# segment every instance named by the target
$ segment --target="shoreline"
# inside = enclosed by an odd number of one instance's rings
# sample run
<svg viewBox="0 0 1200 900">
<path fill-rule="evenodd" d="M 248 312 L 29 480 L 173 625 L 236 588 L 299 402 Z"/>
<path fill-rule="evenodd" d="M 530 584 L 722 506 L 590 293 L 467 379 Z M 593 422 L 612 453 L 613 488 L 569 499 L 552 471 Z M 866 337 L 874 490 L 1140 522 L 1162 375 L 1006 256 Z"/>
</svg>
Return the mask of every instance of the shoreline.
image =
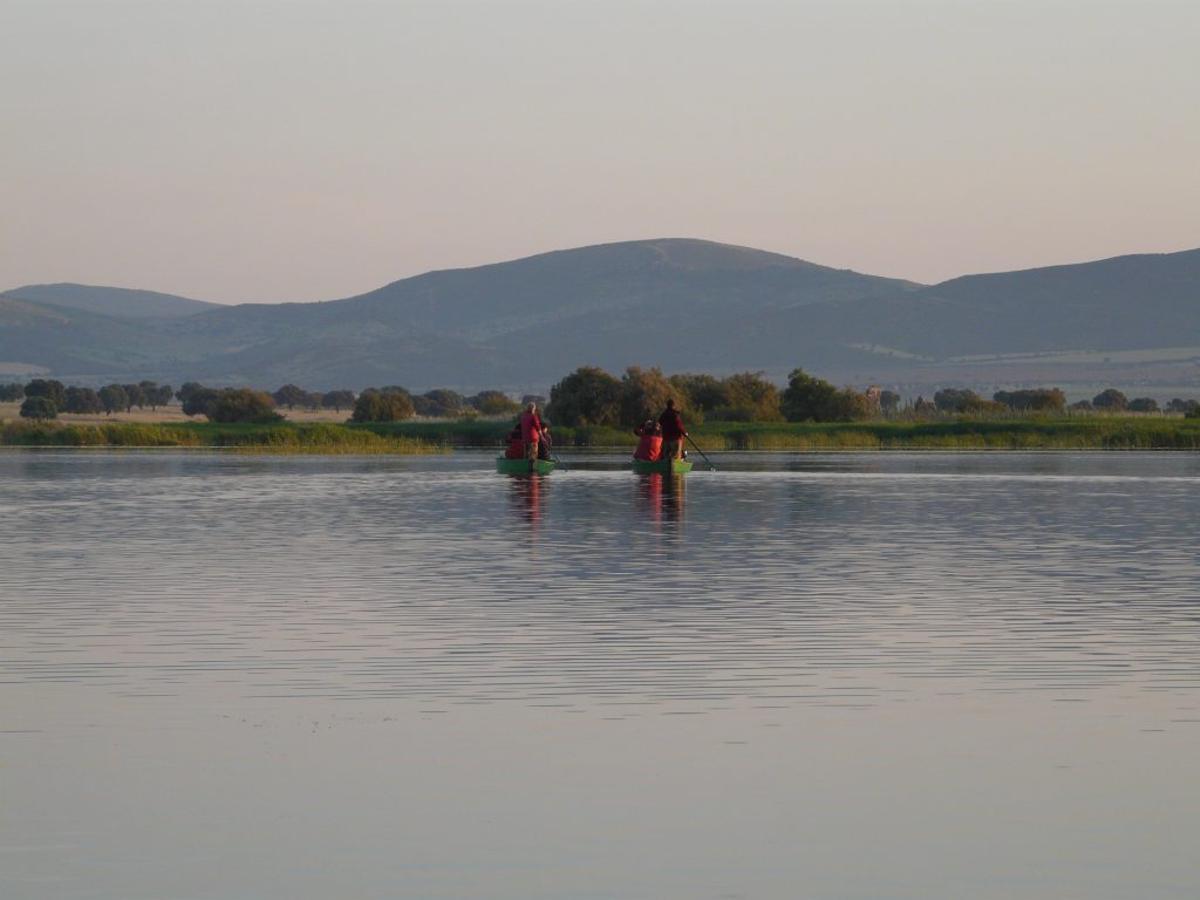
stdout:
<svg viewBox="0 0 1200 900">
<path fill-rule="evenodd" d="M 710 452 L 965 452 L 1200 451 L 1200 418 L 1116 416 L 1054 419 L 962 419 L 938 421 L 827 423 L 711 423 L 693 428 L 692 436 L 699 449 Z M 226 450 L 249 453 L 331 455 L 429 455 L 461 450 L 500 450 L 507 425 L 500 421 L 445 421 L 441 422 L 224 424 L 204 422 L 122 423 L 87 424 L 21 421 L 0 423 L 0 449 L 163 449 Z M 554 428 L 556 453 L 621 452 L 635 447 L 634 434 L 608 427 Z"/>
</svg>

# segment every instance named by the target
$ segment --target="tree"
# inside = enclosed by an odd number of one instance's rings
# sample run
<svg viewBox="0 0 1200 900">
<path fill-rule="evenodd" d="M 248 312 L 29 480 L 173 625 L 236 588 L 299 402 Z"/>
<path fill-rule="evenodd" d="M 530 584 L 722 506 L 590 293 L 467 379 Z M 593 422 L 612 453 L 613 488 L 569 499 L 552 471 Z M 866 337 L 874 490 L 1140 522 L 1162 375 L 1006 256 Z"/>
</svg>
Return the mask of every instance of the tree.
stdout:
<svg viewBox="0 0 1200 900">
<path fill-rule="evenodd" d="M 863 395 L 849 388 L 839 389 L 827 381 L 812 376 L 797 368 L 790 373 L 788 386 L 781 397 L 781 410 L 788 421 L 848 421 L 869 416 L 869 405 Z"/>
<path fill-rule="evenodd" d="M 464 404 L 464 399 L 461 394 L 449 389 L 435 389 L 418 396 L 414 396 L 412 400 L 416 413 L 423 416 L 445 418 L 455 417 L 461 415 Z"/>
<path fill-rule="evenodd" d="M 514 401 L 505 393 L 495 390 L 485 390 L 467 399 L 467 403 L 482 415 L 487 416 L 500 416 L 513 414 L 521 410 L 521 405 Z"/>
<path fill-rule="evenodd" d="M 58 380 L 34 379 L 24 386 L 24 397 L 44 397 L 52 402 L 57 410 L 62 408 L 65 402 L 65 386 Z"/>
<path fill-rule="evenodd" d="M 55 419 L 57 415 L 57 408 L 54 402 L 46 396 L 38 395 L 32 395 L 26 397 L 20 409 L 20 416 L 37 420 Z"/>
<path fill-rule="evenodd" d="M 665 408 L 668 400 L 676 398 L 676 409 L 685 416 L 688 412 L 685 398 L 678 393 L 658 368 L 643 369 L 632 365 L 627 369 L 621 382 L 620 413 L 620 424 L 631 428 L 642 424 L 648 419 L 657 419 Z"/>
<path fill-rule="evenodd" d="M 126 391 L 127 402 L 126 411 L 130 411 L 135 404 L 139 409 L 144 408 L 147 402 L 145 392 L 140 384 L 134 384 L 122 384 L 121 387 Z"/>
<path fill-rule="evenodd" d="M 619 425 L 621 414 L 622 383 L 612 375 L 597 367 L 581 367 L 565 377 L 552 388 L 546 414 L 560 425 L 576 426 Z"/>
<path fill-rule="evenodd" d="M 705 414 L 730 404 L 726 383 L 712 375 L 685 373 L 670 376 L 669 381 L 682 397 L 686 398 L 687 404 L 695 413 Z"/>
<path fill-rule="evenodd" d="M 221 392 L 194 382 L 189 382 L 184 384 L 176 394 L 182 404 L 182 412 L 189 417 L 197 415 L 207 415 L 210 406 L 216 402 Z"/>
<path fill-rule="evenodd" d="M 1088 413 L 1094 411 L 1094 408 L 1091 401 L 1084 399 L 1071 404 L 1068 409 L 1073 412 Z"/>
<path fill-rule="evenodd" d="M 951 413 L 961 413 L 977 407 L 982 402 L 982 398 L 972 390 L 966 389 L 945 388 L 936 392 L 934 396 L 934 403 L 939 411 Z"/>
<path fill-rule="evenodd" d="M 322 396 L 321 400 L 323 408 L 332 409 L 339 412 L 343 409 L 348 409 L 353 407 L 355 400 L 355 395 L 353 391 L 347 390 L 334 390 L 326 393 Z"/>
<path fill-rule="evenodd" d="M 1159 412 L 1159 406 L 1156 399 L 1147 397 L 1141 397 L 1133 399 L 1129 402 L 1128 407 L 1129 411 L 1141 413 L 1155 413 Z"/>
<path fill-rule="evenodd" d="M 308 392 L 296 385 L 289 383 L 281 387 L 271 395 L 275 404 L 285 407 L 291 411 L 296 405 L 303 405 L 306 399 Z"/>
<path fill-rule="evenodd" d="M 140 389 L 142 402 L 137 404 L 140 407 L 144 405 L 150 405 L 153 410 L 157 410 L 157 406 L 168 404 L 173 395 L 172 388 L 168 385 L 159 386 L 155 381 L 143 380 L 136 386 Z"/>
<path fill-rule="evenodd" d="M 901 398 L 897 392 L 886 389 L 881 391 L 880 396 L 880 409 L 885 416 L 891 416 L 896 414 L 898 410 Z"/>
<path fill-rule="evenodd" d="M 779 421 L 784 418 L 780 410 L 780 396 L 778 388 L 763 377 L 763 373 L 744 372 L 729 376 L 721 381 L 726 400 L 725 404 L 712 411 L 712 417 L 732 421 Z"/>
<path fill-rule="evenodd" d="M 1093 407 L 1097 409 L 1113 412 L 1125 411 L 1128 407 L 1128 401 L 1126 395 L 1117 389 L 1109 388 L 1094 397 L 1092 401 Z"/>
<path fill-rule="evenodd" d="M 125 411 L 129 405 L 127 394 L 122 386 L 117 384 L 111 384 L 103 387 L 99 390 L 98 395 L 105 413 L 109 415 L 116 411 Z"/>
<path fill-rule="evenodd" d="M 275 405 L 271 396 L 265 392 L 246 388 L 232 388 L 219 391 L 216 399 L 208 404 L 206 414 L 210 421 L 225 423 L 267 423 L 280 421 L 282 417 L 274 411 Z"/>
<path fill-rule="evenodd" d="M 995 402 L 1002 404 L 1015 411 L 1027 411 L 1047 413 L 1062 413 L 1066 407 L 1066 398 L 1064 392 L 1058 388 L 1041 388 L 1010 391 L 998 391 L 992 396 Z"/>
<path fill-rule="evenodd" d="M 913 409 L 915 415 L 923 417 L 935 415 L 937 411 L 936 405 L 932 401 L 925 400 L 923 396 L 919 395 L 914 404 Z"/>
<path fill-rule="evenodd" d="M 65 395 L 64 412 L 78 414 L 94 414 L 103 411 L 103 405 L 97 392 L 93 389 L 73 386 L 66 388 Z"/>
<path fill-rule="evenodd" d="M 22 400 L 25 395 L 25 390 L 23 385 L 16 383 L 0 384 L 0 402 L 14 402 Z"/>
<path fill-rule="evenodd" d="M 1194 400 L 1187 400 L 1180 398 L 1174 398 L 1168 402 L 1165 408 L 1167 412 L 1189 415 L 1194 411 L 1200 410 L 1200 401 Z"/>
<path fill-rule="evenodd" d="M 382 422 L 401 421 L 412 417 L 416 413 L 411 397 L 407 391 L 369 388 L 361 393 L 355 402 L 352 418 L 354 422 Z"/>
</svg>

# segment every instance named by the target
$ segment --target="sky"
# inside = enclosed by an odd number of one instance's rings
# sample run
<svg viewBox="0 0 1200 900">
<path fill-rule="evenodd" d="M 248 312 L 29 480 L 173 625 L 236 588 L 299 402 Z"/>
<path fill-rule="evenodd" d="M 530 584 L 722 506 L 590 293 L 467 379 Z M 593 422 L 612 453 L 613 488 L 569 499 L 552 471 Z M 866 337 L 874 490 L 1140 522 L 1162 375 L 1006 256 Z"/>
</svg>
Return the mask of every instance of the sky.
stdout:
<svg viewBox="0 0 1200 900">
<path fill-rule="evenodd" d="M 476 265 L 580 245 L 653 237 L 695 237 L 762 248 L 841 268 L 929 282 L 961 275 L 1200 246 L 1200 2 L 1035 0 L 842 0 L 835 2 L 560 0 L 545 2 L 298 0 L 0 0 L 0 288 L 64 281 L 146 288 L 219 302 L 313 300 L 350 296 L 431 269 Z"/>
</svg>

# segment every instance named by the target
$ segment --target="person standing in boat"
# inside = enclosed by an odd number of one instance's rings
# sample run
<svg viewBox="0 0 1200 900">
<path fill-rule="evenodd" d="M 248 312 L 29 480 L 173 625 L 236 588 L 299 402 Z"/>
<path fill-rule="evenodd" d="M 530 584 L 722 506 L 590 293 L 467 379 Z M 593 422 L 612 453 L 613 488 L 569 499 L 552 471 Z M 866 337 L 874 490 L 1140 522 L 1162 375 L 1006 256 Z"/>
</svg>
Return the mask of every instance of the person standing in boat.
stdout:
<svg viewBox="0 0 1200 900">
<path fill-rule="evenodd" d="M 675 399 L 668 399 L 665 410 L 660 416 L 658 422 L 661 427 L 661 433 L 663 444 L 663 456 L 672 459 L 683 459 L 684 440 L 688 435 L 681 417 L 675 406 Z"/>
<path fill-rule="evenodd" d="M 540 438 L 543 430 L 543 425 L 537 413 L 537 405 L 533 402 L 529 402 L 525 411 L 521 414 L 519 422 L 522 439 L 525 444 L 526 459 L 534 460 L 538 459 L 538 450 Z"/>
<path fill-rule="evenodd" d="M 661 426 L 649 418 L 645 423 L 634 430 L 635 435 L 639 436 L 640 440 L 637 448 L 634 453 L 634 459 L 651 462 L 658 461 L 662 456 L 662 448 L 663 442 Z"/>
</svg>

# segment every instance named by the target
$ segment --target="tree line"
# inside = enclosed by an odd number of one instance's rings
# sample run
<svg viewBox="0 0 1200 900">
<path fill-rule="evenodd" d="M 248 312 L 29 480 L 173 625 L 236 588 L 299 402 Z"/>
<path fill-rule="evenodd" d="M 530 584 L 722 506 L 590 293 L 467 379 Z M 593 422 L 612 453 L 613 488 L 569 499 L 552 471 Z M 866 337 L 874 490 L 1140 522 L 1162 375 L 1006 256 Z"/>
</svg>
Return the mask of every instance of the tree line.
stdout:
<svg viewBox="0 0 1200 900">
<path fill-rule="evenodd" d="M 721 378 L 706 374 L 686 373 L 666 376 L 657 368 L 629 367 L 620 379 L 598 367 L 580 367 L 552 387 L 546 416 L 563 425 L 633 427 L 659 414 L 671 398 L 689 422 L 718 421 L 757 422 L 844 422 L 904 414 L 916 417 L 994 414 L 1063 414 L 1068 411 L 1135 412 L 1171 412 L 1200 417 L 1200 402 L 1175 398 L 1161 410 L 1153 398 L 1140 397 L 1130 400 L 1120 391 L 1110 387 L 1090 400 L 1067 405 L 1065 393 L 1058 387 L 995 392 L 989 401 L 970 390 L 949 388 L 936 392 L 932 402 L 921 397 L 902 409 L 898 392 L 874 387 L 861 391 L 851 387 L 840 387 L 797 368 L 790 373 L 786 387 L 780 389 L 758 372 L 743 372 Z"/>
<path fill-rule="evenodd" d="M 347 389 L 315 393 L 289 383 L 270 393 L 249 388 L 213 388 L 189 381 L 176 391 L 152 381 L 106 385 L 98 389 L 70 386 L 51 379 L 34 379 L 27 383 L 0 384 L 0 401 L 22 401 L 21 416 L 49 420 L 60 412 L 86 414 L 129 412 L 135 407 L 156 409 L 178 398 L 186 416 L 203 415 L 216 422 L 278 422 L 277 408 L 349 410 L 355 422 L 399 421 L 419 416 L 445 418 L 497 417 L 515 414 L 529 400 L 545 406 L 546 417 L 561 425 L 632 427 L 658 415 L 671 397 L 689 422 L 718 421 L 759 422 L 800 421 L 838 422 L 904 414 L 919 417 L 946 415 L 1064 414 L 1069 412 L 1146 413 L 1165 412 L 1200 417 L 1200 402 L 1175 398 L 1161 407 L 1153 397 L 1129 398 L 1117 388 L 1105 389 L 1091 399 L 1070 404 L 1059 387 L 994 392 L 990 401 L 970 389 L 942 388 L 929 400 L 921 397 L 901 408 L 901 395 L 888 389 L 839 387 L 797 368 L 790 373 L 787 386 L 781 389 L 758 372 L 743 372 L 723 377 L 694 373 L 664 375 L 659 368 L 629 367 L 619 378 L 597 367 L 580 367 L 553 386 L 548 406 L 542 396 L 525 395 L 519 403 L 500 390 L 487 390 L 468 396 L 443 388 L 415 394 L 398 385 L 364 389 L 360 394 Z"/>
<path fill-rule="evenodd" d="M 1115 388 L 1104 389 L 1090 400 L 1081 400 L 1068 405 L 1064 392 L 1058 388 L 1043 388 L 995 392 L 989 402 L 971 390 L 947 388 L 934 393 L 933 411 L 957 414 L 978 414 L 1020 412 L 1047 414 L 1062 414 L 1068 412 L 1097 412 L 1115 413 L 1124 412 L 1147 413 L 1167 412 L 1195 416 L 1200 415 L 1200 401 L 1174 398 L 1161 407 L 1155 398 L 1147 397 L 1128 398 L 1126 394 Z M 918 413 L 928 411 L 921 408 L 928 402 L 919 397 L 914 407 Z"/>
<path fill-rule="evenodd" d="M 531 401 L 541 403 L 545 399 L 536 395 L 525 395 L 520 404 L 499 390 L 486 390 L 468 397 L 449 389 L 436 389 L 420 394 L 413 394 L 401 386 L 392 385 L 379 388 L 367 388 L 358 395 L 353 405 L 352 422 L 379 422 L 402 421 L 418 415 L 437 418 L 470 418 L 478 416 L 494 417 L 512 415 L 521 409 L 523 404 Z"/>
</svg>

